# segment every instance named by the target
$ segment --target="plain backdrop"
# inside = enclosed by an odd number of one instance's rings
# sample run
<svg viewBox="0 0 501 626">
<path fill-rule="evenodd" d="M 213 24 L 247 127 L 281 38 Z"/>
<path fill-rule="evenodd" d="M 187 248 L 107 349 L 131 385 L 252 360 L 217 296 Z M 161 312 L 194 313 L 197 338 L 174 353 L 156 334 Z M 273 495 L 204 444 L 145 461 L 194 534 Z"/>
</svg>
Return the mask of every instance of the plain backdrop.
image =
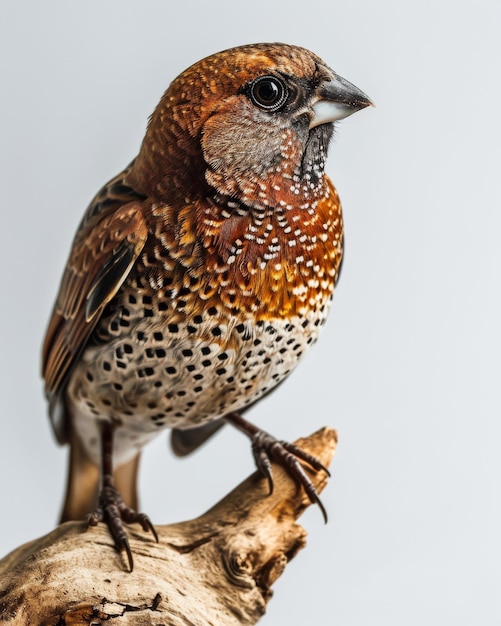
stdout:
<svg viewBox="0 0 501 626">
<path fill-rule="evenodd" d="M 318 344 L 279 391 L 252 411 L 252 420 L 278 436 L 292 440 L 328 424 L 339 430 L 339 448 L 333 464 L 333 476 L 323 496 L 331 521 L 324 527 L 319 510 L 312 507 L 301 519 L 309 534 L 308 547 L 294 559 L 278 583 L 262 624 L 419 625 L 501 624 L 500 394 L 499 389 L 501 304 L 499 275 L 501 266 L 500 117 L 501 4 L 496 0 L 309 2 L 232 1 L 186 2 L 112 0 L 83 2 L 3 0 L 0 6 L 0 170 L 1 210 L 0 405 L 0 554 L 51 530 L 56 522 L 65 480 L 66 450 L 57 447 L 51 434 L 39 372 L 40 345 L 76 225 L 94 192 L 137 153 L 147 119 L 167 85 L 183 69 L 208 54 L 234 45 L 262 41 L 282 41 L 306 46 L 372 97 L 378 108 L 362 111 L 338 125 L 327 168 L 343 199 L 346 227 L 346 256 L 330 319 Z M 171 455 L 163 432 L 144 453 L 140 479 L 142 508 L 159 524 L 197 517 L 254 469 L 247 438 L 228 428 L 193 457 L 180 461 Z"/>
</svg>

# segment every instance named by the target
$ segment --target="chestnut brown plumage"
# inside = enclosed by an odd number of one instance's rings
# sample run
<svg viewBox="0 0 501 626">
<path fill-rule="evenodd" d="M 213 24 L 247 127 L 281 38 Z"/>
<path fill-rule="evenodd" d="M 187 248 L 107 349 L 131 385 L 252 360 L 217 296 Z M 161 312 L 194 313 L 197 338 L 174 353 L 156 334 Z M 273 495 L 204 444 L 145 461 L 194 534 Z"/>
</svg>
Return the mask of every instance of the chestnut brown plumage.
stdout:
<svg viewBox="0 0 501 626">
<path fill-rule="evenodd" d="M 144 444 L 164 427 L 172 427 L 174 450 L 181 455 L 194 449 L 226 420 L 251 436 L 256 462 L 271 484 L 270 456 L 283 462 L 313 500 L 320 502 L 299 461 L 322 467 L 295 447 L 276 440 L 243 419 L 241 413 L 280 383 L 315 341 L 326 318 L 342 259 L 343 227 L 339 197 L 323 170 L 334 122 L 372 103 L 362 92 L 328 68 L 322 60 L 303 48 L 281 44 L 257 44 L 222 51 L 193 65 L 171 83 L 153 114 L 137 159 L 100 191 L 88 208 L 76 234 L 45 339 L 43 354 L 43 373 L 55 433 L 60 443 L 71 443 L 70 472 L 62 520 L 87 517 L 91 525 L 106 520 L 119 550 L 126 550 L 132 570 L 132 557 L 122 522 L 139 522 L 145 530 L 155 530 L 146 515 L 135 513 L 137 502 L 135 486 L 138 456 Z"/>
</svg>

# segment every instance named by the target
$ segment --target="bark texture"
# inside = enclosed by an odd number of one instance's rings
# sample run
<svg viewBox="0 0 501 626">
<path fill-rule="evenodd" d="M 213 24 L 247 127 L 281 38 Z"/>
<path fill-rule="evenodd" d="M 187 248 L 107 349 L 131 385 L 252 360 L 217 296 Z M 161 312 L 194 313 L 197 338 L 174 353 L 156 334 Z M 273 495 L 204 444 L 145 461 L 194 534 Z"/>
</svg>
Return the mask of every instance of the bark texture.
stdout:
<svg viewBox="0 0 501 626">
<path fill-rule="evenodd" d="M 282 573 L 286 565 L 305 544 L 306 531 L 295 521 L 310 503 L 302 488 L 298 488 L 281 468 L 274 464 L 275 490 L 268 496 L 267 483 L 259 474 L 253 474 L 205 514 L 191 521 L 158 527 L 159 543 L 155 544 L 150 536 L 129 526 L 129 536 L 135 564 L 133 573 L 127 573 L 125 557 L 115 551 L 107 530 L 102 524 L 85 532 L 83 523 L 71 522 L 62 525 L 47 535 L 18 548 L 0 561 L 0 623 L 8 625 L 85 626 L 109 623 L 115 626 L 149 625 L 182 626 L 230 626 L 255 624 L 263 614 L 272 593 L 271 586 Z M 325 428 L 296 443 L 329 466 L 334 453 L 337 439 L 335 430 Z M 328 481 L 325 472 L 309 472 L 319 492 Z"/>
</svg>

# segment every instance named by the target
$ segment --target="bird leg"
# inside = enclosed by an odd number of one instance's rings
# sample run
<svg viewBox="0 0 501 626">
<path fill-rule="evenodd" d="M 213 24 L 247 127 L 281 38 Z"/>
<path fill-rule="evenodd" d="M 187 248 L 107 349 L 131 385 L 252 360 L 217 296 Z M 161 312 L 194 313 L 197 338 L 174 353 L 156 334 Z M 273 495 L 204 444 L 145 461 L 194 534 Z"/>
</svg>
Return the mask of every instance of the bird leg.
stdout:
<svg viewBox="0 0 501 626">
<path fill-rule="evenodd" d="M 326 523 L 327 521 L 327 513 L 312 482 L 305 472 L 300 462 L 302 460 L 316 470 L 322 470 L 330 476 L 328 469 L 316 458 L 295 445 L 282 440 L 278 440 L 271 435 L 244 419 L 240 414 L 234 412 L 226 415 L 224 419 L 244 433 L 251 439 L 253 455 L 258 469 L 268 481 L 270 496 L 273 491 L 273 479 L 271 459 L 283 466 L 290 476 L 304 488 L 311 502 L 318 504 Z"/>
<path fill-rule="evenodd" d="M 130 571 L 133 571 L 133 557 L 129 542 L 122 522 L 129 523 L 139 523 L 145 532 L 151 531 L 158 544 L 158 535 L 150 519 L 146 514 L 136 512 L 125 504 L 118 490 L 114 487 L 112 455 L 113 451 L 113 425 L 107 422 L 102 424 L 101 437 L 101 451 L 102 455 L 101 466 L 101 486 L 98 501 L 98 509 L 87 516 L 87 527 L 96 525 L 100 522 L 105 522 L 114 540 L 115 546 L 119 552 L 126 551 Z"/>
</svg>

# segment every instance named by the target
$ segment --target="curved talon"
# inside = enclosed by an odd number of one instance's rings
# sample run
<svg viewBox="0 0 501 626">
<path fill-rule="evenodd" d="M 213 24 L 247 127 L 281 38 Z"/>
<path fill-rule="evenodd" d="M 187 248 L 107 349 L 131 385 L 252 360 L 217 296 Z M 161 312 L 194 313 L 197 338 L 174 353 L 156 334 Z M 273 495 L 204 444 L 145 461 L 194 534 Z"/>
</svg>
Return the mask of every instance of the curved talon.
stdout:
<svg viewBox="0 0 501 626">
<path fill-rule="evenodd" d="M 324 522 L 327 523 L 328 519 L 326 510 L 321 500 L 315 487 L 299 462 L 296 457 L 295 452 L 290 452 L 289 447 L 299 451 L 300 449 L 293 445 L 286 442 L 276 441 L 274 445 L 269 449 L 271 453 L 275 452 L 276 460 L 283 461 L 284 465 L 290 470 L 293 476 L 303 487 L 311 502 L 318 505 L 324 518 Z"/>
<path fill-rule="evenodd" d="M 132 552 L 127 538 L 125 537 L 124 541 L 122 545 L 122 549 L 124 549 L 127 555 L 129 567 L 130 574 L 133 570 L 134 565 L 133 560 Z"/>
<path fill-rule="evenodd" d="M 282 457 L 290 469 L 294 469 L 294 477 L 300 482 L 309 498 L 312 503 L 316 503 L 320 509 L 324 519 L 324 523 L 328 523 L 328 516 L 325 508 L 314 485 L 304 471 L 297 459 L 289 451 Z"/>
<path fill-rule="evenodd" d="M 158 535 L 156 530 L 149 517 L 148 515 L 142 514 L 143 518 L 143 522 L 140 522 L 143 529 L 146 532 L 150 531 L 153 535 L 156 543 L 160 542 L 159 541 Z"/>
</svg>

